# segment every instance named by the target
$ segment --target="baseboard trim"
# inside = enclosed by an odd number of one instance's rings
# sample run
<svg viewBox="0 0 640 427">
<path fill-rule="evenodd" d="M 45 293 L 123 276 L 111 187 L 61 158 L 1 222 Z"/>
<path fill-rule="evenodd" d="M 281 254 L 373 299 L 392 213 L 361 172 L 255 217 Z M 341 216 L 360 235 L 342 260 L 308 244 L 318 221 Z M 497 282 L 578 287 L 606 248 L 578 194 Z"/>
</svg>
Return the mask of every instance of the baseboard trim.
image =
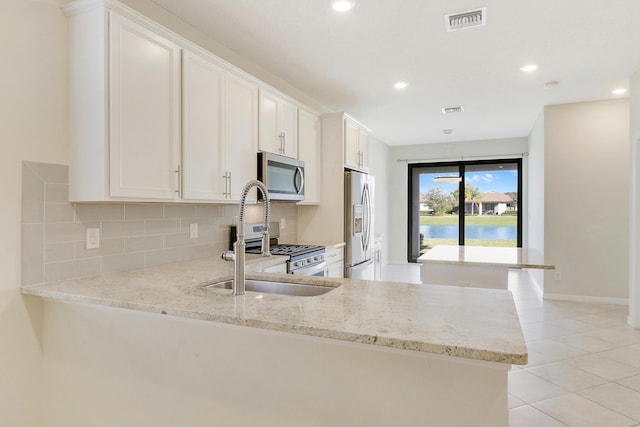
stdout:
<svg viewBox="0 0 640 427">
<path fill-rule="evenodd" d="M 598 297 L 590 296 L 570 295 L 556 294 L 546 293 L 546 291 L 543 295 L 543 299 L 547 300 L 566 301 L 574 302 L 591 303 L 613 304 L 618 305 L 629 305 L 629 299 L 627 298 Z"/>
</svg>

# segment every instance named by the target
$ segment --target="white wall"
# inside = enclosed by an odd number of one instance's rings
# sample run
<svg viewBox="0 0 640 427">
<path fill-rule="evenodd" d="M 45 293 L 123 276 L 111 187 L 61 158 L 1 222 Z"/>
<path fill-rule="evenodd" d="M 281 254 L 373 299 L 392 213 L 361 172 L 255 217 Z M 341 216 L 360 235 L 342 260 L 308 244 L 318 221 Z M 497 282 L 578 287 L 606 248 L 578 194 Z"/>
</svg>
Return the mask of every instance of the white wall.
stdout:
<svg viewBox="0 0 640 427">
<path fill-rule="evenodd" d="M 629 278 L 630 304 L 629 323 L 636 328 L 640 328 L 640 69 L 631 77 L 630 86 L 630 132 L 631 156 L 630 166 L 631 170 L 630 207 L 630 229 Z"/>
<path fill-rule="evenodd" d="M 0 179 L 3 183 L 2 208 L 0 212 L 0 315 L 0 426 L 31 427 L 40 425 L 41 323 L 41 305 L 39 300 L 22 297 L 19 289 L 20 273 L 21 164 L 24 159 L 57 163 L 67 163 L 67 59 L 66 20 L 60 11 L 58 2 L 53 0 L 3 0 L 0 18 L 0 47 L 4 60 L 0 73 Z"/>
<path fill-rule="evenodd" d="M 513 139 L 490 140 L 390 147 L 389 151 L 389 190 L 388 209 L 389 263 L 407 263 L 407 221 L 408 163 L 403 160 L 410 159 L 413 163 L 424 162 L 434 162 L 452 160 L 461 160 L 461 157 L 477 159 L 484 157 L 504 156 L 513 158 L 527 152 L 528 148 L 527 138 L 511 138 Z M 523 161 L 523 167 L 526 160 L 526 156 Z M 526 181 L 522 186 L 526 188 Z M 526 174 L 522 178 L 526 180 Z"/>
<path fill-rule="evenodd" d="M 389 147 L 377 139 L 369 137 L 369 155 L 370 175 L 375 176 L 374 223 L 374 233 L 384 235 L 383 243 L 382 262 L 385 263 L 388 258 L 388 242 L 389 238 L 388 227 L 388 213 L 390 209 L 388 201 L 389 163 Z"/>
<path fill-rule="evenodd" d="M 544 244 L 546 261 L 555 264 L 562 280 L 554 280 L 555 271 L 546 271 L 545 276 L 545 297 L 575 296 L 619 299 L 628 298 L 629 248 L 629 101 L 625 99 L 610 100 L 551 106 L 546 107 L 544 112 L 545 224 Z"/>
<path fill-rule="evenodd" d="M 533 128 L 529 137 L 528 176 L 527 197 L 523 199 L 523 209 L 527 214 L 527 220 L 525 228 L 527 236 L 527 247 L 537 249 L 540 253 L 544 254 L 544 229 L 545 225 L 544 208 L 545 204 L 544 185 L 545 180 L 544 173 L 544 127 L 545 125 L 544 114 L 541 112 Z M 529 274 L 540 290 L 544 290 L 544 273 L 542 270 L 530 269 Z"/>
</svg>

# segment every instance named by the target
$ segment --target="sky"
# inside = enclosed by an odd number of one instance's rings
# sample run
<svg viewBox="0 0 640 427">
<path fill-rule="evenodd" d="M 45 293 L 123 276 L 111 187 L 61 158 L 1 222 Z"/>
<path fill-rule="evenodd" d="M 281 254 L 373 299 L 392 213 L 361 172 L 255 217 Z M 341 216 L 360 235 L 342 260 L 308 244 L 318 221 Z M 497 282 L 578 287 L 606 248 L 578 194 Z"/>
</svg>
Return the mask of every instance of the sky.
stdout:
<svg viewBox="0 0 640 427">
<path fill-rule="evenodd" d="M 471 183 L 480 189 L 480 192 L 494 191 L 502 193 L 509 192 L 517 192 L 517 171 L 511 170 L 504 171 L 496 170 L 494 171 L 470 172 L 466 173 L 465 179 L 466 183 Z M 429 187 L 436 186 L 441 186 L 445 192 L 450 192 L 458 188 L 458 183 L 437 183 L 433 181 L 434 177 L 438 176 L 457 175 L 454 173 L 436 173 L 432 174 L 420 174 L 420 192 L 426 192 Z"/>
</svg>

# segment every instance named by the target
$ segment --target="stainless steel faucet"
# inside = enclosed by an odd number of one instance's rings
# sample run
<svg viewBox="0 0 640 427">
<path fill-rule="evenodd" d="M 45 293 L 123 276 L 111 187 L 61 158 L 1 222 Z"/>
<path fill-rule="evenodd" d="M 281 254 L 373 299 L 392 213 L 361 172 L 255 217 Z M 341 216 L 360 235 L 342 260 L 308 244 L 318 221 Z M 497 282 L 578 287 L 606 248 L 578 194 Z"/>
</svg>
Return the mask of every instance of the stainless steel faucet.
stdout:
<svg viewBox="0 0 640 427">
<path fill-rule="evenodd" d="M 237 228 L 237 240 L 233 245 L 233 251 L 226 251 L 222 253 L 221 258 L 227 261 L 234 260 L 233 296 L 245 295 L 245 251 L 244 228 L 244 214 L 246 202 L 246 198 L 251 188 L 256 187 L 262 194 L 264 201 L 264 218 L 262 234 L 262 243 L 261 254 L 264 258 L 270 256 L 269 216 L 270 214 L 270 200 L 268 195 L 266 186 L 260 181 L 256 180 L 250 180 L 244 187 L 241 194 L 240 209 Z"/>
</svg>

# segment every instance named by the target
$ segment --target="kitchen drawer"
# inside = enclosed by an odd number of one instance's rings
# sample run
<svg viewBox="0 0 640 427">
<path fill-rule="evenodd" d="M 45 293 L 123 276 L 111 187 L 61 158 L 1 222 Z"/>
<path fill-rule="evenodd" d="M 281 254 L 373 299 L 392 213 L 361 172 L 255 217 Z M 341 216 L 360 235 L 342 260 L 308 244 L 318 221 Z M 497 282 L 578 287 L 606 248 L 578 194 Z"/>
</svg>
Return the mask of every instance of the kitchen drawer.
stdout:
<svg viewBox="0 0 640 427">
<path fill-rule="evenodd" d="M 325 260 L 327 264 L 331 264 L 333 263 L 342 261 L 344 257 L 343 253 L 344 249 L 343 247 L 326 247 L 325 250 Z"/>
</svg>

